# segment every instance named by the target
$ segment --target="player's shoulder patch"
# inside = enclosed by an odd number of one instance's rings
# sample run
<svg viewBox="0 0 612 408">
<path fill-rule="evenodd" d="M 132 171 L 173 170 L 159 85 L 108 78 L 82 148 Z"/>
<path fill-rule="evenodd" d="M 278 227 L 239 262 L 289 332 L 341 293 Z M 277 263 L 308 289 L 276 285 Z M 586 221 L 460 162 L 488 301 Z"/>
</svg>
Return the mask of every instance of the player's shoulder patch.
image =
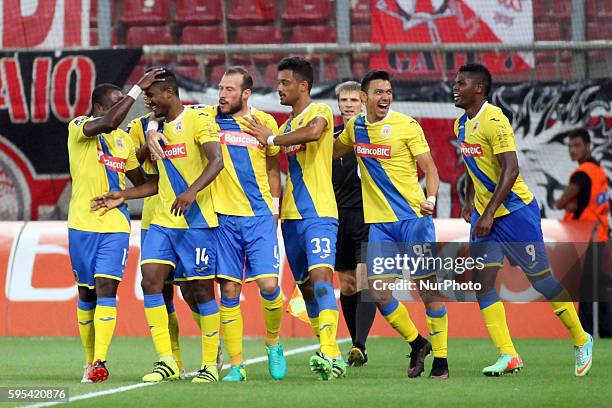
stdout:
<svg viewBox="0 0 612 408">
<path fill-rule="evenodd" d="M 77 127 L 84 123 L 90 117 L 86 116 L 80 116 L 74 119 L 73 119 L 72 123 Z"/>
</svg>

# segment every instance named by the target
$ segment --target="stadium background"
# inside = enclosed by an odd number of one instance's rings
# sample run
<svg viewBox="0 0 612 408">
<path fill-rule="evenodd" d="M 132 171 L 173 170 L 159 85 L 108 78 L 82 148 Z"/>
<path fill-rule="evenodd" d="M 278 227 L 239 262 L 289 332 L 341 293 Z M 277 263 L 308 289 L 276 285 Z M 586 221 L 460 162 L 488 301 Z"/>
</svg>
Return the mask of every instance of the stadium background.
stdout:
<svg viewBox="0 0 612 408">
<path fill-rule="evenodd" d="M 338 115 L 332 88 L 343 79 L 360 78 L 370 67 L 391 69 L 396 79 L 394 109 L 415 116 L 424 127 L 442 178 L 437 214 L 438 231 L 454 239 L 467 240 L 466 224 L 457 219 L 462 203 L 463 167 L 452 132 L 452 123 L 459 112 L 450 101 L 450 83 L 458 66 L 469 61 L 482 61 L 492 68 L 496 84 L 491 100 L 505 110 L 515 129 L 522 173 L 551 221 L 545 224 L 545 234 L 558 240 L 588 240 L 588 224 L 581 233 L 553 221 L 562 215 L 552 207 L 575 166 L 568 158 L 566 132 L 578 126 L 588 126 L 593 137 L 594 155 L 612 176 L 612 88 L 608 68 L 612 58 L 612 0 L 419 0 L 415 1 L 283 0 L 132 0 L 114 1 L 62 0 L 2 0 L 0 24 L 0 222 L 0 287 L 0 335 L 77 335 L 73 317 L 76 294 L 67 254 L 66 219 L 70 188 L 66 147 L 67 123 L 74 116 L 88 113 L 90 92 L 95 83 L 112 82 L 130 87 L 150 64 L 166 64 L 179 73 L 182 99 L 188 103 L 216 103 L 216 84 L 229 64 L 244 64 L 255 76 L 256 89 L 252 104 L 275 115 L 280 123 L 288 113 L 274 91 L 276 62 L 285 55 L 305 55 L 316 66 L 315 100 L 327 102 Z M 126 279 L 120 290 L 118 335 L 146 335 L 138 281 L 138 227 L 135 223 Z M 557 337 L 565 335 L 547 304 L 509 305 L 509 325 L 518 337 Z M 462 327 L 451 325 L 450 336 L 475 337 L 487 336 L 476 306 L 456 304 L 448 308 L 466 322 Z M 260 313 L 255 288 L 245 290 L 245 334 L 263 335 Z M 309 327 L 295 319 L 284 319 L 284 335 L 309 336 Z M 289 302 L 293 283 L 285 263 L 282 289 Z M 421 304 L 410 304 L 419 328 L 425 327 Z M 393 335 L 378 319 L 373 334 Z M 128 119 L 144 112 L 142 104 L 133 110 Z M 196 335 L 196 329 L 188 324 L 182 333 Z M 526 281 L 516 281 L 516 290 L 526 290 Z M 136 218 L 141 209 L 138 204 L 129 207 Z M 187 321 L 188 309 L 181 304 L 179 311 Z M 538 323 L 526 322 L 526 313 Z"/>
</svg>

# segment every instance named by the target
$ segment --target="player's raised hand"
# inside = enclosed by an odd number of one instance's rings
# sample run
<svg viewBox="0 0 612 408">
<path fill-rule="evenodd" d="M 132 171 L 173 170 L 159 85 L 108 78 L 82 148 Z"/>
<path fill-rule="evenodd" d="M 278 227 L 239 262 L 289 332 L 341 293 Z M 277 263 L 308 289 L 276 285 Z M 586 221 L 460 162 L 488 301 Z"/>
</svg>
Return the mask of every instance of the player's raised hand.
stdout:
<svg viewBox="0 0 612 408">
<path fill-rule="evenodd" d="M 154 68 L 144 74 L 142 78 L 138 81 L 137 85 L 144 91 L 148 89 L 153 83 L 160 82 L 164 81 L 166 79 L 157 77 L 165 72 L 165 68 Z"/>
<path fill-rule="evenodd" d="M 124 203 L 125 199 L 121 193 L 121 191 L 112 191 L 101 196 L 98 196 L 91 199 L 91 210 L 96 211 L 100 209 L 104 209 L 100 214 L 101 216 L 105 214 L 111 210 L 118 207 Z"/>
<path fill-rule="evenodd" d="M 248 129 L 247 128 L 247 133 L 253 135 L 262 145 L 266 146 L 268 138 L 273 135 L 273 131 L 266 126 L 255 117 L 245 117 L 246 124 Z"/>
<path fill-rule="evenodd" d="M 160 143 L 160 141 L 167 145 L 168 141 L 164 135 L 160 132 L 153 130 L 149 130 L 146 135 L 147 145 L 151 154 L 155 160 L 160 160 L 165 157 L 163 149 Z"/>
<path fill-rule="evenodd" d="M 430 201 L 426 200 L 425 200 L 420 203 L 420 208 L 421 214 L 425 216 L 430 215 L 432 215 L 435 208 L 435 204 Z"/>
<path fill-rule="evenodd" d="M 479 218 L 474 227 L 473 236 L 472 238 L 479 237 L 484 237 L 489 235 L 493 224 L 494 219 L 492 215 L 491 215 L 486 212 L 484 212 L 482 216 Z"/>
<path fill-rule="evenodd" d="M 177 197 L 172 205 L 171 209 L 171 213 L 176 216 L 181 216 L 185 213 L 187 209 L 193 202 L 195 200 L 196 194 L 189 189 L 188 189 L 182 193 Z"/>
</svg>

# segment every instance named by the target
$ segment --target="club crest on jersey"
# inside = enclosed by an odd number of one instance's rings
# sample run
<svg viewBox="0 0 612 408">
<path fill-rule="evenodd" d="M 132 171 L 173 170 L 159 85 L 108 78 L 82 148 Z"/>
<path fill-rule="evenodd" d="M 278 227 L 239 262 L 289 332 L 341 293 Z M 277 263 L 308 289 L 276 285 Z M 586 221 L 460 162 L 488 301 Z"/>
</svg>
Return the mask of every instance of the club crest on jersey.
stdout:
<svg viewBox="0 0 612 408">
<path fill-rule="evenodd" d="M 289 156 L 295 156 L 298 152 L 302 151 L 306 151 L 306 145 L 304 144 L 299 145 L 283 146 L 283 151 Z"/>
<path fill-rule="evenodd" d="M 480 124 L 480 122 L 476 122 L 473 127 L 473 130 L 471 131 L 475 132 L 478 128 Z"/>
<path fill-rule="evenodd" d="M 125 149 L 125 145 L 124 144 L 123 139 L 117 138 L 116 140 L 115 138 L 115 143 L 118 148 L 123 150 Z"/>
<path fill-rule="evenodd" d="M 102 150 L 98 149 L 97 152 L 98 158 L 98 162 L 104 165 L 108 169 L 112 171 L 123 173 L 125 170 L 126 163 L 126 159 L 110 156 L 112 155 L 106 155 Z"/>
<path fill-rule="evenodd" d="M 183 130 L 183 126 L 182 121 L 178 121 L 175 125 L 175 130 L 178 134 L 179 133 Z"/>
<path fill-rule="evenodd" d="M 219 130 L 218 134 L 220 138 L 220 143 L 222 144 L 235 146 L 256 147 L 262 149 L 265 147 L 253 136 L 243 132 L 231 131 L 225 131 Z"/>
<path fill-rule="evenodd" d="M 480 144 L 475 144 L 461 143 L 460 145 L 460 149 L 463 156 L 472 157 L 481 157 L 483 156 L 483 152 L 482 147 Z"/>
<path fill-rule="evenodd" d="M 382 128 L 381 132 L 381 136 L 384 138 L 386 138 L 390 136 L 392 128 L 392 125 L 384 125 Z"/>
<path fill-rule="evenodd" d="M 304 123 L 304 118 L 301 118 L 298 122 L 297 126 L 299 127 L 300 126 Z"/>
<path fill-rule="evenodd" d="M 354 148 L 355 152 L 358 157 L 366 158 L 389 159 L 392 157 L 391 152 L 391 146 L 387 145 L 376 144 L 360 143 L 356 143 Z"/>
</svg>

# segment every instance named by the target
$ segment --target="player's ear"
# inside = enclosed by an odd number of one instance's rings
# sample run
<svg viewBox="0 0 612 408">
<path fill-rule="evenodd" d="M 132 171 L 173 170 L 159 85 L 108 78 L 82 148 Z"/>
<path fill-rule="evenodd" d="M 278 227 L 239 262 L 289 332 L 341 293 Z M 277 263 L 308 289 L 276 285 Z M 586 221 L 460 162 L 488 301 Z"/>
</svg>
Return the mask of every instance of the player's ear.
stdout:
<svg viewBox="0 0 612 408">
<path fill-rule="evenodd" d="M 361 92 L 360 90 L 360 97 L 362 104 L 364 104 L 365 105 L 367 101 L 367 93 L 362 90 Z"/>
<path fill-rule="evenodd" d="M 243 96 L 246 100 L 247 99 L 252 95 L 252 90 L 250 89 L 245 89 L 243 92 Z"/>
</svg>

